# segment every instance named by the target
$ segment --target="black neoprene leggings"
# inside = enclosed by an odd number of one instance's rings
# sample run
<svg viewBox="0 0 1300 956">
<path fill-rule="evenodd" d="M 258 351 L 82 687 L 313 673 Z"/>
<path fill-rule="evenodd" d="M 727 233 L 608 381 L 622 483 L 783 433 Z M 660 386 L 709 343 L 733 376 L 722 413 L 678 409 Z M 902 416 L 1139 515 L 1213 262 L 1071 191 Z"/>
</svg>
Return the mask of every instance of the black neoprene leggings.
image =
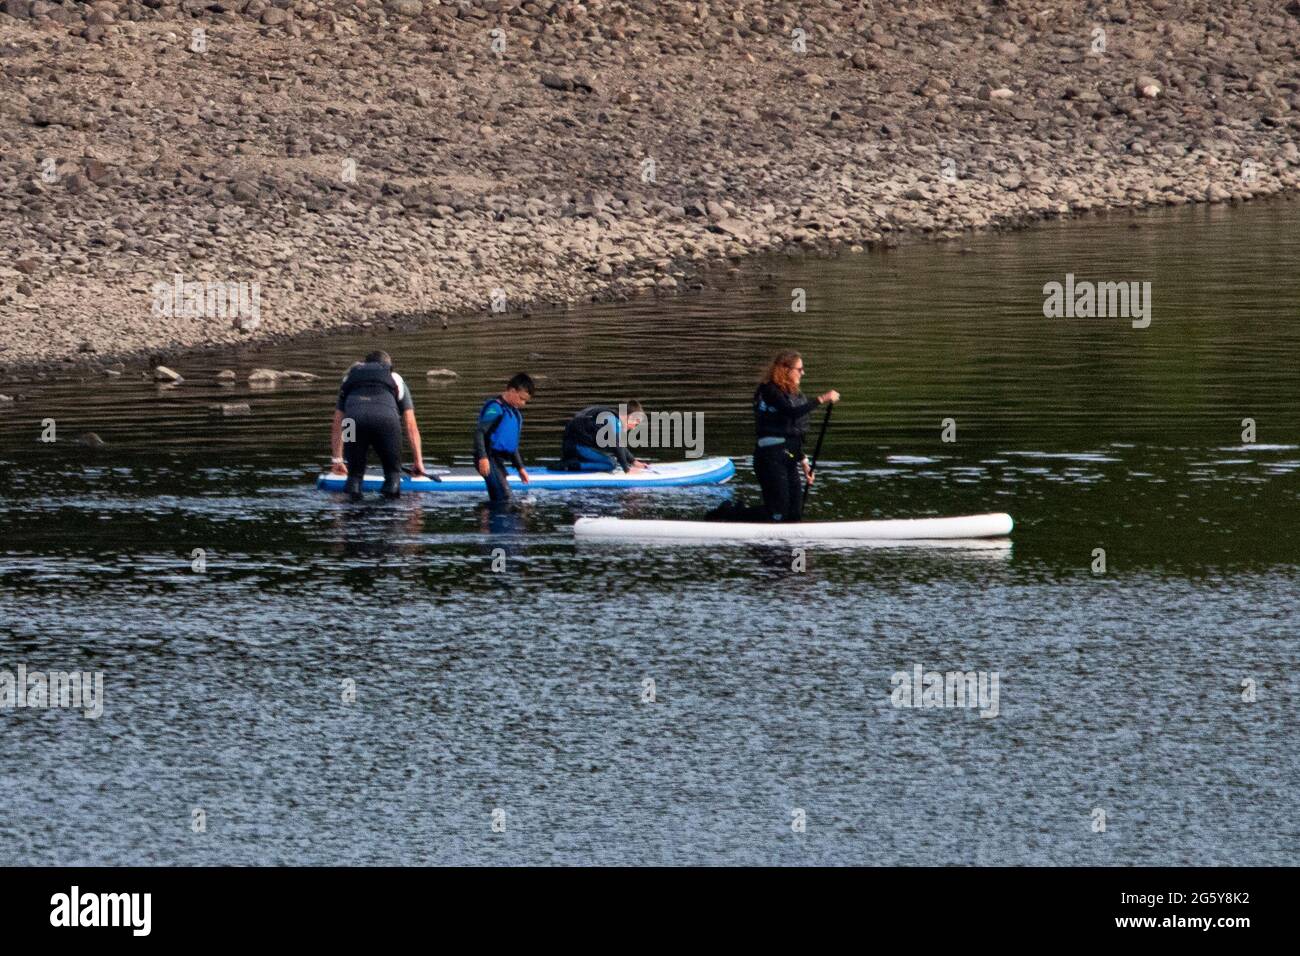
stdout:
<svg viewBox="0 0 1300 956">
<path fill-rule="evenodd" d="M 506 469 L 508 460 L 494 453 L 489 453 L 489 474 L 486 478 L 486 485 L 490 501 L 496 503 L 507 502 L 511 500 L 512 494 L 509 486 Z"/>
<path fill-rule="evenodd" d="M 765 509 L 771 521 L 796 522 L 801 520 L 803 488 L 802 483 L 802 470 L 798 460 L 789 453 L 785 445 L 756 448 L 754 454 L 754 467 L 762 492 Z"/>
<path fill-rule="evenodd" d="M 348 472 L 348 491 L 359 494 L 366 469 L 369 450 L 373 448 L 379 457 L 385 476 L 383 494 L 392 498 L 400 494 L 402 431 L 400 418 L 392 411 L 381 406 L 372 406 L 359 402 L 349 402 L 345 412 L 345 440 L 347 436 L 346 421 L 351 418 L 355 426 L 353 441 L 344 441 L 344 456 Z"/>
</svg>

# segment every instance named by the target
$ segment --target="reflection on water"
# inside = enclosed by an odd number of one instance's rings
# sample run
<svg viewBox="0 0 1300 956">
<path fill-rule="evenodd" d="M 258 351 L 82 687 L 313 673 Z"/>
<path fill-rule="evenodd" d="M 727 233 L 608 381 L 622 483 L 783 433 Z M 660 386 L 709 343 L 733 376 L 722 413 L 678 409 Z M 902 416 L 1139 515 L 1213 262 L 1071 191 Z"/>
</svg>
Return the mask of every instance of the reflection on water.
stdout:
<svg viewBox="0 0 1300 956">
<path fill-rule="evenodd" d="M 175 361 L 187 383 L 167 390 L 133 376 L 5 383 L 20 399 L 0 411 L 0 666 L 104 671 L 106 712 L 98 722 L 55 711 L 0 711 L 0 840 L 9 861 L 75 863 L 707 862 L 788 863 L 1286 863 L 1295 849 L 1299 768 L 1293 728 L 1300 521 L 1300 337 L 1294 204 L 1057 224 L 1016 235 L 842 259 L 771 261 L 740 287 L 687 299 L 503 319 Z M 517 512 L 492 512 L 471 495 L 424 495 L 351 504 L 312 487 L 326 459 L 332 392 L 345 365 L 378 343 L 411 381 L 429 464 L 466 466 L 476 409 L 519 367 L 546 376 L 524 429 L 527 458 L 556 457 L 564 417 L 587 403 L 640 398 L 651 408 L 705 412 L 705 453 L 736 456 L 737 480 L 722 488 L 526 493 Z M 787 343 L 803 348 L 811 390 L 841 389 L 809 515 L 828 520 L 1011 512 L 1014 541 L 981 547 L 810 545 L 799 573 L 786 546 L 574 542 L 573 517 L 694 518 L 726 499 L 756 501 L 747 400 L 764 357 Z M 1042 284 L 1065 275 L 1153 282 L 1153 324 L 1042 318 Z M 914 667 L 1000 671 L 1000 716 L 892 708 L 890 675 Z M 217 370 L 301 368 L 320 380 L 266 391 L 215 385 Z M 247 400 L 251 416 L 220 418 L 212 404 Z M 788 312 L 792 287 L 808 290 L 808 314 Z M 58 422 L 58 444 L 36 442 L 44 418 Z M 423 380 L 426 367 L 457 370 L 453 384 Z M 790 833 L 793 807 L 807 810 L 808 833 Z M 94 450 L 70 442 L 88 430 L 109 443 Z M 190 831 L 193 808 L 206 809 L 208 833 Z M 507 832 L 490 832 L 495 807 L 507 809 Z M 1107 809 L 1107 833 L 1091 832 L 1094 808 Z M 941 441 L 943 419 L 954 419 L 957 442 Z"/>
</svg>

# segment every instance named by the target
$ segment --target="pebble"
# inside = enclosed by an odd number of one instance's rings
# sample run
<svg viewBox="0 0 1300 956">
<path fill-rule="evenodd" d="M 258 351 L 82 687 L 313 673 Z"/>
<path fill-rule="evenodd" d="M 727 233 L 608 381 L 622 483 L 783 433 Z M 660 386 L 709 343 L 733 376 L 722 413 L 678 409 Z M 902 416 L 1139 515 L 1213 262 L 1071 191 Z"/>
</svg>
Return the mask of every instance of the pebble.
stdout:
<svg viewBox="0 0 1300 956">
<path fill-rule="evenodd" d="M 1153 99 L 1159 96 L 1162 91 L 1162 87 L 1158 80 L 1149 76 L 1141 75 L 1135 79 L 1134 85 L 1136 94 L 1143 97 Z"/>
</svg>

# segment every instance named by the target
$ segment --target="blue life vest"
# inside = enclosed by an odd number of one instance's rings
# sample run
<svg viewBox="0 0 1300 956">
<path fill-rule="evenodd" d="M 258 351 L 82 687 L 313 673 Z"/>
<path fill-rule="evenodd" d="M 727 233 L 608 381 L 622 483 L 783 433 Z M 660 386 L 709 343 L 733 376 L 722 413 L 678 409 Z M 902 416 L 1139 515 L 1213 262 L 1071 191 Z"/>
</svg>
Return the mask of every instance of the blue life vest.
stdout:
<svg viewBox="0 0 1300 956">
<path fill-rule="evenodd" d="M 489 428 L 487 432 L 488 449 L 493 452 L 512 454 L 518 451 L 523 422 L 523 416 L 518 410 L 508 405 L 497 396 L 486 402 L 480 412 L 479 421 L 486 420 L 490 408 L 495 405 L 500 409 L 495 421 Z"/>
</svg>

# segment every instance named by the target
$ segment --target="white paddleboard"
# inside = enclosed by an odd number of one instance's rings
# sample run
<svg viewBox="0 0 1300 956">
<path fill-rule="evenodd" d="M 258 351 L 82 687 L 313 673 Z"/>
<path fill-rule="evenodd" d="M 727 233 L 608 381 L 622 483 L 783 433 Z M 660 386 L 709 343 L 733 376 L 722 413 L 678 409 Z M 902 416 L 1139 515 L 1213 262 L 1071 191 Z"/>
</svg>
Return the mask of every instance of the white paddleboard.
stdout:
<svg viewBox="0 0 1300 956">
<path fill-rule="evenodd" d="M 623 519 L 612 517 L 581 517 L 574 525 L 575 536 L 583 538 L 640 539 L 799 541 L 828 540 L 929 541 L 1006 537 L 1011 533 L 1014 522 L 1008 513 L 993 513 L 957 517 L 851 521 L 803 522 L 791 524 L 668 520 Z"/>
</svg>

